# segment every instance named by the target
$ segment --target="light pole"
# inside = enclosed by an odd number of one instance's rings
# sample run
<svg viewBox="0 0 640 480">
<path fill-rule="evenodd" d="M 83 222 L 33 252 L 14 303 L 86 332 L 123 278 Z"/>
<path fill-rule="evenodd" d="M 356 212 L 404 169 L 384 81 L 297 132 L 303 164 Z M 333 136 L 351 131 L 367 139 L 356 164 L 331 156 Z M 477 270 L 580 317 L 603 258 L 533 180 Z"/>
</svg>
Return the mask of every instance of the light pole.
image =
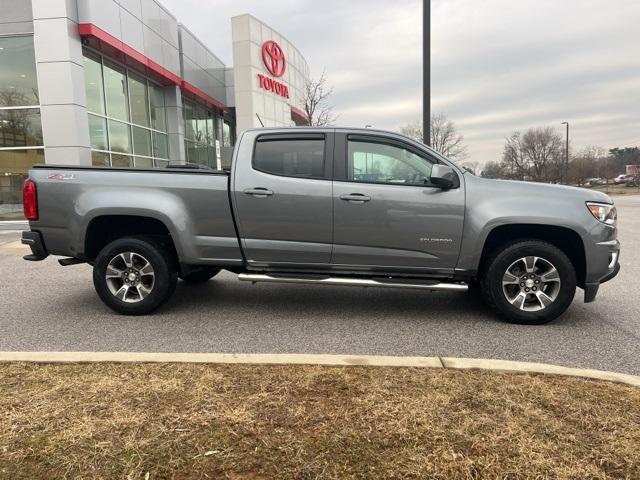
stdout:
<svg viewBox="0 0 640 480">
<path fill-rule="evenodd" d="M 430 35 L 431 29 L 430 12 L 431 0 L 423 0 L 423 140 L 424 144 L 430 146 L 430 118 L 431 114 L 430 95 L 430 62 L 431 58 L 430 51 Z"/>
<path fill-rule="evenodd" d="M 565 156 L 564 183 L 568 185 L 568 179 L 569 157 L 569 122 L 566 121 L 561 123 L 562 125 L 566 125 L 566 135 Z"/>
</svg>

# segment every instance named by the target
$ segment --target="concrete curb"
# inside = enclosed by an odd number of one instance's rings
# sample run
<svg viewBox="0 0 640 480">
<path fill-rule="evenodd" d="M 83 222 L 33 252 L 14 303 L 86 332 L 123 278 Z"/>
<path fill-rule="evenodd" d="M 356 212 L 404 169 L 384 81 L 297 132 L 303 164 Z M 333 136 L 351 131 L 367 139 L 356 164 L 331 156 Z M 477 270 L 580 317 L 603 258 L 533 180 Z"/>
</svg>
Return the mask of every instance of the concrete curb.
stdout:
<svg viewBox="0 0 640 480">
<path fill-rule="evenodd" d="M 211 353 L 154 353 L 132 352 L 0 352 L 0 362 L 14 362 L 18 361 L 48 363 L 81 362 L 124 362 L 207 363 L 248 364 L 270 364 L 283 365 L 287 364 L 304 365 L 351 366 L 425 367 L 440 368 L 444 367 L 438 357 L 410 357 L 304 354 L 277 354 Z"/>
<path fill-rule="evenodd" d="M 408 357 L 365 355 L 295 354 L 187 353 L 105 352 L 0 352 L 0 362 L 72 363 L 114 362 L 119 363 L 143 362 L 148 363 L 211 363 L 230 364 L 297 365 L 353 366 L 419 367 L 455 369 L 476 369 L 508 372 L 549 374 L 609 381 L 640 387 L 640 376 L 597 370 L 572 368 L 540 363 L 501 360 L 440 357 Z"/>
<path fill-rule="evenodd" d="M 609 381 L 640 387 L 640 376 L 606 371 L 565 367 L 541 363 L 486 359 L 477 359 L 441 357 L 444 368 L 453 369 L 477 369 L 510 372 L 531 373 L 537 373 L 586 378 Z"/>
</svg>

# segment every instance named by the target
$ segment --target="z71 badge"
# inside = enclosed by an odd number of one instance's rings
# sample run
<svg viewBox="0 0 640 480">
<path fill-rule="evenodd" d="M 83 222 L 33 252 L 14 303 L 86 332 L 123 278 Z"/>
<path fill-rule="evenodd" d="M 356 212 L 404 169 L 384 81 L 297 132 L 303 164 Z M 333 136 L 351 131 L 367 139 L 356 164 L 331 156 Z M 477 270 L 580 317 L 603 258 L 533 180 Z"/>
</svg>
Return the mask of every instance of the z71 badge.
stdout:
<svg viewBox="0 0 640 480">
<path fill-rule="evenodd" d="M 57 172 L 49 174 L 47 178 L 50 180 L 73 180 L 77 178 L 76 174 L 70 173 L 62 173 Z"/>
</svg>

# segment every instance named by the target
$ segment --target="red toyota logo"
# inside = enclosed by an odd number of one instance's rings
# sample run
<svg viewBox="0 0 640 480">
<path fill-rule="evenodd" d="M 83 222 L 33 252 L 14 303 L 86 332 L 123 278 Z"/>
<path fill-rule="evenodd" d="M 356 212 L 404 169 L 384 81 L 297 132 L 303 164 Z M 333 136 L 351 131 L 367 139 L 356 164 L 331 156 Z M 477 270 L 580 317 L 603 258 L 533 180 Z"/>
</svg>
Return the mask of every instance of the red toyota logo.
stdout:
<svg viewBox="0 0 640 480">
<path fill-rule="evenodd" d="M 273 76 L 278 77 L 282 76 L 284 74 L 286 65 L 284 53 L 279 44 L 272 40 L 266 40 L 262 46 L 262 59 L 266 68 Z"/>
</svg>

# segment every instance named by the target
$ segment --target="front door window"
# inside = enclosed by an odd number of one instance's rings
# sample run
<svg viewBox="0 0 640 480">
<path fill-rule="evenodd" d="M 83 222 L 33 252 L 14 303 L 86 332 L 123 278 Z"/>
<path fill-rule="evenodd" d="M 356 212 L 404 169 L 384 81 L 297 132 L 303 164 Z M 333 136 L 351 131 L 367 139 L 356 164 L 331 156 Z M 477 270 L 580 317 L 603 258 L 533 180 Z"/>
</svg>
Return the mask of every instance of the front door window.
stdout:
<svg viewBox="0 0 640 480">
<path fill-rule="evenodd" d="M 430 178 L 432 163 L 420 156 L 405 148 L 394 145 L 368 141 L 348 140 L 348 180 L 356 182 L 392 184 L 421 186 L 430 185 Z"/>
</svg>

